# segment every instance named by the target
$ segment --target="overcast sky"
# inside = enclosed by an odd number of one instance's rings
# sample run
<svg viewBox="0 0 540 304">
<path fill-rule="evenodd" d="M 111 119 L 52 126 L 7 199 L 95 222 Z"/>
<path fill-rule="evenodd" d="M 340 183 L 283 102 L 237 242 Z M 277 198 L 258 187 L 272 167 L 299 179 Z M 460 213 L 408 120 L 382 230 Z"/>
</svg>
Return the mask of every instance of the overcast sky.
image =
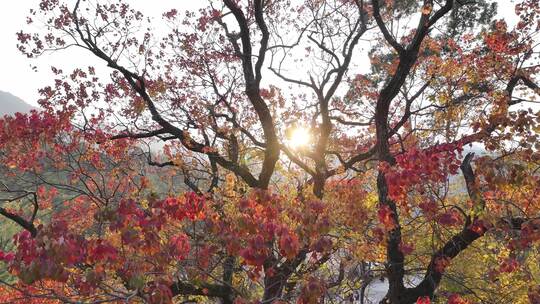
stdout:
<svg viewBox="0 0 540 304">
<path fill-rule="evenodd" d="M 16 49 L 16 33 L 26 26 L 25 21 L 30 9 L 38 7 L 40 0 L 20 0 L 18 1 L 4 1 L 0 14 L 1 25 L 0 30 L 0 90 L 9 92 L 21 98 L 30 104 L 37 105 L 38 94 L 37 90 L 43 86 L 51 84 L 51 76 L 49 66 L 52 65 L 70 70 L 77 66 L 87 66 L 93 64 L 92 57 L 81 51 L 70 50 L 46 55 L 34 60 L 29 60 Z M 181 11 L 196 7 L 206 1 L 202 0 L 130 0 L 129 2 L 148 16 L 159 17 L 162 12 L 175 8 Z M 515 22 L 514 3 L 509 0 L 499 0 L 499 14 L 511 23 Z M 32 65 L 38 66 L 37 72 L 32 70 Z"/>
</svg>

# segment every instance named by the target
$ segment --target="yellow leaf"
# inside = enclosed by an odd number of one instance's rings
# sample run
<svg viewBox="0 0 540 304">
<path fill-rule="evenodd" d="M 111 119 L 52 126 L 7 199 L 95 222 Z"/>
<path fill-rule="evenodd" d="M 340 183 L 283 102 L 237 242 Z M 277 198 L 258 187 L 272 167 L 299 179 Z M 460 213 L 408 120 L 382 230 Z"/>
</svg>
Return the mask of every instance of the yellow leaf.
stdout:
<svg viewBox="0 0 540 304">
<path fill-rule="evenodd" d="M 422 14 L 425 15 L 429 15 L 432 11 L 433 8 L 431 4 L 427 4 L 423 6 L 422 10 Z"/>
</svg>

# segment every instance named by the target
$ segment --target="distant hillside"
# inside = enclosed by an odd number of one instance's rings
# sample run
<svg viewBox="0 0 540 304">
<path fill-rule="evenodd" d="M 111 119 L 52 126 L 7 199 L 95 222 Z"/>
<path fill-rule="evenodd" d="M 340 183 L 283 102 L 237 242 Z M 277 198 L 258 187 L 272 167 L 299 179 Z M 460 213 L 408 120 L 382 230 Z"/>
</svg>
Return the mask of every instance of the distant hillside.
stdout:
<svg viewBox="0 0 540 304">
<path fill-rule="evenodd" d="M 23 113 L 28 112 L 35 108 L 25 102 L 21 99 L 15 96 L 8 92 L 0 91 L 0 117 L 7 115 L 11 115 L 17 112 L 21 112 Z"/>
</svg>

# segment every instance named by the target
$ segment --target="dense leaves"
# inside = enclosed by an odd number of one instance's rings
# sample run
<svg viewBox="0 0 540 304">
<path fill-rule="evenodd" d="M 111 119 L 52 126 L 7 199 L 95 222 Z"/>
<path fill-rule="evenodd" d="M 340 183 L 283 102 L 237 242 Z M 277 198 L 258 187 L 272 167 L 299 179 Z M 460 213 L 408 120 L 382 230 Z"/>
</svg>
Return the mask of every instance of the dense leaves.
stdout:
<svg viewBox="0 0 540 304">
<path fill-rule="evenodd" d="M 42 0 L 26 21 L 33 26 L 17 33 L 19 51 L 33 59 L 47 52 L 79 48 L 99 61 L 96 66 L 50 67 L 53 81 L 40 90 L 40 110 L 0 119 L 0 214 L 20 227 L 0 253 L 0 257 L 10 274 L 3 282 L 2 302 L 29 303 L 181 303 L 188 302 L 253 303 L 307 303 L 363 301 L 399 304 L 430 303 L 539 303 L 540 190 L 538 88 L 540 13 L 537 1 L 523 0 L 516 4 L 517 25 L 494 19 L 497 5 L 491 1 L 275 1 L 208 1 L 192 12 L 179 6 L 165 10 L 160 18 L 147 17 L 126 1 L 74 1 Z M 370 289 L 383 281 L 387 295 L 373 295 Z"/>
</svg>

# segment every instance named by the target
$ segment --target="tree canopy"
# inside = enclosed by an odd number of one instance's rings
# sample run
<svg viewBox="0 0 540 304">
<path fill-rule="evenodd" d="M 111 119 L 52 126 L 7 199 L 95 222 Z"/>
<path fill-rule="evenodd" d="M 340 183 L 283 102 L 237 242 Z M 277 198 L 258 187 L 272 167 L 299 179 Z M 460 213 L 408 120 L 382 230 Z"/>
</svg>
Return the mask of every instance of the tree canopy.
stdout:
<svg viewBox="0 0 540 304">
<path fill-rule="evenodd" d="M 40 110 L 0 118 L 0 213 L 12 232 L 0 257 L 9 273 L 1 276 L 0 301 L 14 303 L 369 303 L 375 299 L 369 288 L 380 279 L 388 283 L 385 297 L 376 301 L 395 304 L 430 303 L 540 303 L 540 111 L 539 62 L 540 4 L 537 0 L 516 0 L 516 25 L 497 18 L 495 1 L 427 0 L 209 0 L 196 11 L 185 10 L 181 1 L 156 20 L 133 8 L 127 0 L 42 0 L 27 18 L 28 27 L 17 33 L 19 51 L 32 59 L 48 52 L 71 52 L 77 48 L 101 63 L 89 67 L 85 57 L 69 71 L 51 66 L 54 79 L 40 90 Z"/>
</svg>

